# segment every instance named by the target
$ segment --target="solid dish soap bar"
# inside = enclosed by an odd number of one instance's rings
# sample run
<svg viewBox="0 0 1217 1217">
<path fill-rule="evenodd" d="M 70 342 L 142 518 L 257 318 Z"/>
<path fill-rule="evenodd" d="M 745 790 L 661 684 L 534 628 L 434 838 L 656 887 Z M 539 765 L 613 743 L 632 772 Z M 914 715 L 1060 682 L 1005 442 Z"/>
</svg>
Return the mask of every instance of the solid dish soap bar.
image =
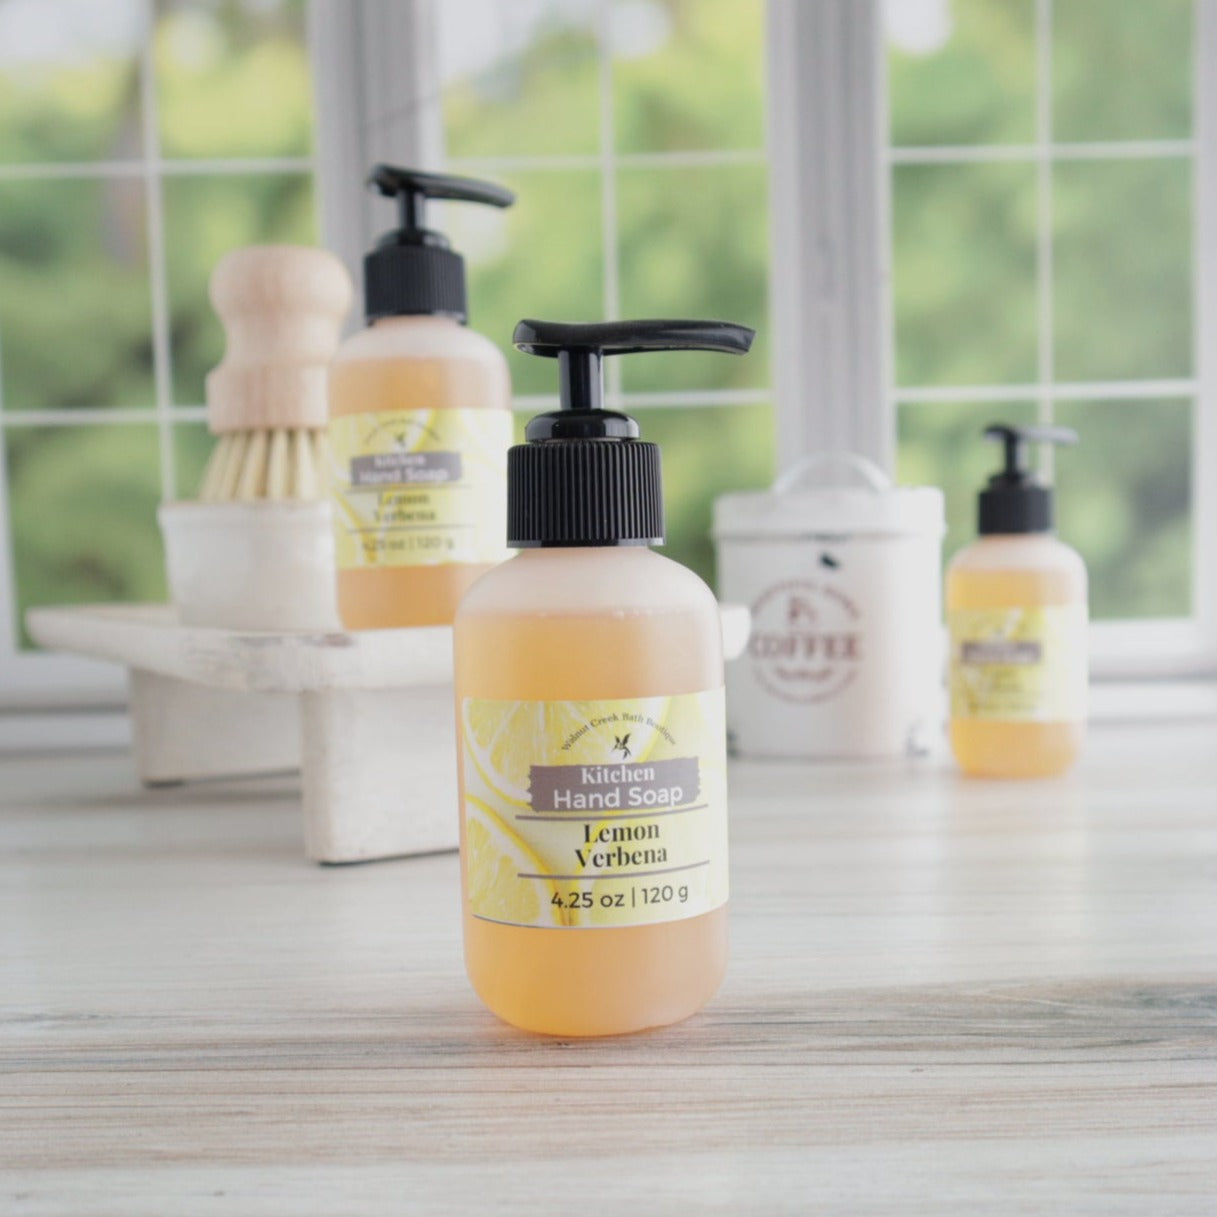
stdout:
<svg viewBox="0 0 1217 1217">
<path fill-rule="evenodd" d="M 979 501 L 979 540 L 957 553 L 947 573 L 946 602 L 951 641 L 950 695 L 951 699 L 950 740 L 955 757 L 965 773 L 991 777 L 1046 777 L 1065 771 L 1078 757 L 1084 734 L 1087 681 L 1087 575 L 1081 555 L 1053 537 L 1053 495 L 1027 468 L 1026 449 L 1029 442 L 1075 443 L 1075 433 L 1062 429 L 993 425 L 984 434 L 1005 444 L 1004 468 L 991 478 Z"/>
<path fill-rule="evenodd" d="M 475 990 L 490 1009 L 517 1027 L 564 1036 L 608 1035 L 672 1023 L 698 1010 L 717 989 L 726 967 L 728 894 L 723 656 L 717 605 L 708 587 L 688 569 L 651 551 L 664 534 L 659 448 L 641 440 L 634 419 L 602 407 L 601 356 L 651 350 L 696 349 L 742 354 L 750 348 L 753 331 L 726 323 L 656 321 L 577 325 L 524 321 L 516 328 L 515 343 L 524 352 L 557 358 L 562 409 L 534 418 L 508 460 L 508 543 L 522 552 L 478 580 L 460 605 L 454 629 L 461 794 L 461 845 L 466 965 Z"/>
<path fill-rule="evenodd" d="M 330 370 L 329 431 L 339 610 L 344 626 L 353 629 L 449 624 L 464 589 L 485 570 L 505 558 L 505 458 L 512 436 L 511 393 L 506 358 L 490 340 L 466 328 L 465 264 L 441 234 L 423 227 L 425 199 L 461 200 L 505 207 L 514 201 L 512 193 L 493 184 L 379 165 L 370 179 L 381 193 L 399 200 L 399 227 L 385 235 L 364 260 L 367 327 L 342 345 Z"/>
</svg>

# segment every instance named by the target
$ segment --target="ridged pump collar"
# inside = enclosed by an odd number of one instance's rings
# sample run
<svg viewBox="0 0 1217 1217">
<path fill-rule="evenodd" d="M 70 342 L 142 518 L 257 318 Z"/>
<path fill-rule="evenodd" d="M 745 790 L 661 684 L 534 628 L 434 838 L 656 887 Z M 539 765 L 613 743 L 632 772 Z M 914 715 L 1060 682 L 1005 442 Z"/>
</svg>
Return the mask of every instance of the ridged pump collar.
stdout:
<svg viewBox="0 0 1217 1217">
<path fill-rule="evenodd" d="M 512 447 L 508 454 L 508 545 L 514 548 L 641 545 L 661 544 L 665 535 L 660 451 L 657 445 L 640 439 L 638 424 L 631 416 L 603 407 L 603 356 L 662 350 L 705 350 L 744 355 L 750 348 L 755 331 L 743 326 L 718 321 L 646 320 L 582 324 L 522 320 L 515 329 L 514 342 L 519 351 L 558 360 L 560 409 L 533 417 L 526 427 L 526 443 Z"/>
</svg>

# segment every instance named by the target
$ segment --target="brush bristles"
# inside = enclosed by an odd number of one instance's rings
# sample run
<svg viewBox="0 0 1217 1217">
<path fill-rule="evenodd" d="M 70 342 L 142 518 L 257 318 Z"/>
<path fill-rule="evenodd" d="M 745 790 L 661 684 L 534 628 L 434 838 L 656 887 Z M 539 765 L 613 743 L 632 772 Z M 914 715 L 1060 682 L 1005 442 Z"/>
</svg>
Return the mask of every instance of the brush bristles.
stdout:
<svg viewBox="0 0 1217 1217">
<path fill-rule="evenodd" d="M 205 469 L 199 497 L 205 501 L 243 501 L 324 498 L 327 492 L 326 463 L 326 432 L 313 429 L 281 429 L 271 431 L 259 430 L 228 432 L 221 435 Z"/>
</svg>

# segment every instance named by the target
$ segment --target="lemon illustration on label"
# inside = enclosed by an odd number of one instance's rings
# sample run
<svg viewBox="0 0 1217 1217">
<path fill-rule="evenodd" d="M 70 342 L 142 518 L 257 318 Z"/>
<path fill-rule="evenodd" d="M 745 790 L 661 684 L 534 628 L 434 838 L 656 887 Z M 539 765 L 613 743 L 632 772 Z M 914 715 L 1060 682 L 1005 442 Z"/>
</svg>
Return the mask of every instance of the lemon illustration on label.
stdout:
<svg viewBox="0 0 1217 1217">
<path fill-rule="evenodd" d="M 582 721 L 569 703 L 521 702 L 504 714 L 488 703 L 469 701 L 465 705 L 466 745 L 486 781 L 500 795 L 514 802 L 527 805 L 531 762 L 549 751 L 551 739 L 566 740 L 580 728 Z M 599 759 L 592 740 L 580 747 L 578 740 L 573 744 L 570 759 L 577 762 Z"/>
<path fill-rule="evenodd" d="M 466 821 L 466 874 L 470 899 L 486 918 L 514 924 L 560 925 L 564 922 L 552 897 L 556 890 L 548 879 L 537 883 L 518 883 L 520 875 L 539 875 L 544 866 L 527 845 L 488 808 L 471 799 Z M 546 888 L 551 899 L 545 899 Z"/>
</svg>

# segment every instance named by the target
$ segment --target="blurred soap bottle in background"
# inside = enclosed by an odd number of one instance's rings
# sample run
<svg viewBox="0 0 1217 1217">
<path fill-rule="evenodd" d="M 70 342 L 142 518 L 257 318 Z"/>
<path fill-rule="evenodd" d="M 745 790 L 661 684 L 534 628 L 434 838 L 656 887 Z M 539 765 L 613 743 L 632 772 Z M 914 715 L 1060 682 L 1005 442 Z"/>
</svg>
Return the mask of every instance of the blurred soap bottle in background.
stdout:
<svg viewBox="0 0 1217 1217">
<path fill-rule="evenodd" d="M 1004 464 L 979 495 L 979 540 L 959 551 L 949 565 L 946 582 L 946 605 L 950 639 L 950 742 L 957 761 L 966 774 L 990 777 L 1048 777 L 1067 770 L 1077 758 L 1084 736 L 1088 662 L 1087 572 L 1081 555 L 1054 536 L 1054 494 L 1028 468 L 1028 445 L 1033 442 L 1074 443 L 1077 435 L 1062 428 L 1016 427 L 998 424 L 988 427 L 983 434 L 1004 444 Z"/>
<path fill-rule="evenodd" d="M 382 237 L 364 260 L 367 328 L 348 339 L 337 352 L 330 374 L 331 497 L 334 513 L 339 614 L 349 630 L 451 623 L 463 591 L 484 571 L 505 558 L 505 463 L 512 436 L 510 379 L 504 355 L 492 341 L 468 328 L 464 261 L 443 235 L 424 226 L 426 199 L 456 200 L 505 207 L 515 201 L 512 192 L 487 182 L 377 165 L 369 182 L 399 205 L 399 226 Z"/>
</svg>

